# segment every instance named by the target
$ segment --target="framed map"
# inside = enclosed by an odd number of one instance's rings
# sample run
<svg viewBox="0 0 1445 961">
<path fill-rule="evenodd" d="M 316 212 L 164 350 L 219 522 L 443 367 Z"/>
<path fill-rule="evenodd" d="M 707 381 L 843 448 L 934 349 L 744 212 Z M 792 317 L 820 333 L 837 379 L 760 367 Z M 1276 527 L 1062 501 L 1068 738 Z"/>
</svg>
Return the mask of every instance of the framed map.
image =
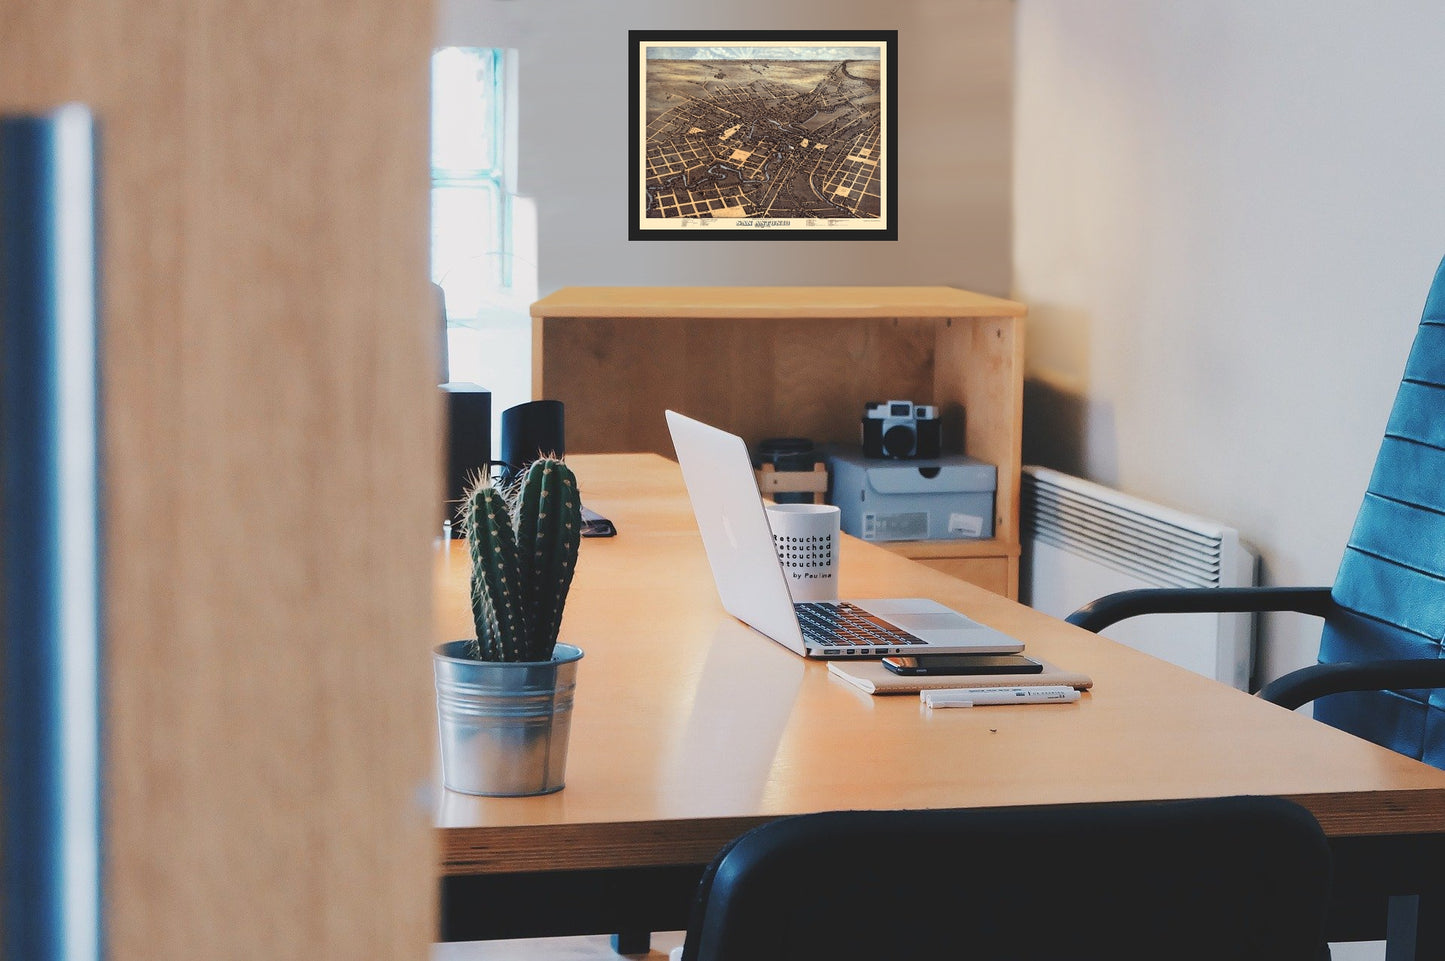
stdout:
<svg viewBox="0 0 1445 961">
<path fill-rule="evenodd" d="M 630 240 L 723 239 L 896 240 L 896 31 L 774 32 L 704 31 L 631 31 L 630 42 Z"/>
</svg>

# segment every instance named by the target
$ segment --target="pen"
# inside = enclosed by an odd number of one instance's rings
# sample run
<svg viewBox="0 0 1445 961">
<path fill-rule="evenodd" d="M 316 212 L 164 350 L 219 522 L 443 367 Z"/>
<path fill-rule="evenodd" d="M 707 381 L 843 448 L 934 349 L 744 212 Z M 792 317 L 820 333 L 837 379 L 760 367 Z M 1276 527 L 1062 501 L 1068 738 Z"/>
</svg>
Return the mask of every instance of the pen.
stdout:
<svg viewBox="0 0 1445 961">
<path fill-rule="evenodd" d="M 1078 701 L 1080 697 L 1078 690 L 1068 686 L 1041 685 L 1029 687 L 991 687 L 936 689 L 920 691 L 922 703 L 930 708 L 963 707 L 1014 704 L 1047 703 L 1066 703 Z"/>
</svg>

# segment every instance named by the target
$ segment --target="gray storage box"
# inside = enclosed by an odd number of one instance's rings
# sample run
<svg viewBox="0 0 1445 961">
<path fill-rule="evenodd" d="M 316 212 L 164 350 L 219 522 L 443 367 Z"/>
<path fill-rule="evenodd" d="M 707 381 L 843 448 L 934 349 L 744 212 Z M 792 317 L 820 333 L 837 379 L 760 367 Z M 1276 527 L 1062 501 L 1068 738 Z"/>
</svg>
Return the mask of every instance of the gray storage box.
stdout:
<svg viewBox="0 0 1445 961">
<path fill-rule="evenodd" d="M 842 531 L 868 541 L 976 539 L 993 537 L 996 466 L 958 454 L 929 460 L 893 460 L 866 458 L 858 450 L 830 451 L 831 502 L 840 508 Z"/>
</svg>

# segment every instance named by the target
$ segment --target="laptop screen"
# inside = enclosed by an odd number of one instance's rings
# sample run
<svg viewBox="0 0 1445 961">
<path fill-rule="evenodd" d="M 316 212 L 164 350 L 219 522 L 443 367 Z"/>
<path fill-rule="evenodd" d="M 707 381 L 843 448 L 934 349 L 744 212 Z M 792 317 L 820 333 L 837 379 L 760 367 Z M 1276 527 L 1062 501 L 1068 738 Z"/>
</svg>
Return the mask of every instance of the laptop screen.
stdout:
<svg viewBox="0 0 1445 961">
<path fill-rule="evenodd" d="M 726 611 L 755 629 L 801 653 L 805 648 L 785 576 L 779 561 L 746 446 L 742 438 L 670 410 L 665 414 L 720 599 Z"/>
</svg>

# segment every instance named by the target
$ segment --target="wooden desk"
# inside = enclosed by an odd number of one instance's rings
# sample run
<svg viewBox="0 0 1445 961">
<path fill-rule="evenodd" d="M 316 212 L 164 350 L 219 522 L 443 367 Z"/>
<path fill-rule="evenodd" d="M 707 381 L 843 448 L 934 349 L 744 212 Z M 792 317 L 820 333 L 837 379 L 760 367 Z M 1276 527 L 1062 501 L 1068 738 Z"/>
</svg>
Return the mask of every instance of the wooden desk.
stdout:
<svg viewBox="0 0 1445 961">
<path fill-rule="evenodd" d="M 482 799 L 445 792 L 438 815 L 445 937 L 461 939 L 681 927 L 697 870 L 732 836 L 779 815 L 845 808 L 934 808 L 1113 802 L 1251 794 L 1285 795 L 1311 809 L 1333 840 L 1346 889 L 1406 893 L 1441 884 L 1424 867 L 1445 862 L 1445 773 L 1082 630 L 874 546 L 846 538 L 840 561 L 844 596 L 932 596 L 1026 642 L 1028 653 L 1092 674 L 1096 685 L 1078 704 L 929 712 L 913 696 L 869 697 L 734 620 L 719 605 L 676 464 L 653 454 L 573 456 L 585 503 L 617 523 L 617 538 L 585 541 L 562 635 L 586 650 L 579 676 L 565 791 L 537 799 Z M 440 553 L 436 594 L 439 640 L 469 635 L 465 555 L 458 542 Z M 1336 936 L 1350 936 L 1379 919 L 1342 919 Z M 526 900 L 544 891 L 554 898 L 528 914 Z"/>
</svg>

